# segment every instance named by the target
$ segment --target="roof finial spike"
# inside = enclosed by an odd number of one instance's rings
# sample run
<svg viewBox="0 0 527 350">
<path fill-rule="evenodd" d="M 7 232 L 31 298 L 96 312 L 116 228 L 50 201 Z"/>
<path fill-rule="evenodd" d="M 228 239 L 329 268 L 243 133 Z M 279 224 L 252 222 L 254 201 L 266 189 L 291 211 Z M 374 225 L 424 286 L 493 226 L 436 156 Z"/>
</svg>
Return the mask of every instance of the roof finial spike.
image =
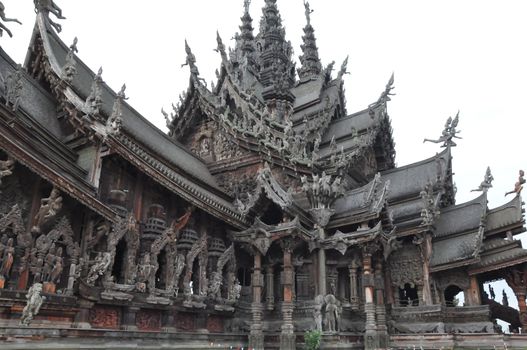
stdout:
<svg viewBox="0 0 527 350">
<path fill-rule="evenodd" d="M 117 134 L 120 130 L 122 126 L 122 105 L 123 101 L 128 99 L 125 94 L 126 84 L 123 84 L 120 91 L 118 93 L 114 103 L 111 116 L 107 119 L 106 124 L 106 129 L 108 134 Z"/>
<path fill-rule="evenodd" d="M 456 130 L 459 120 L 459 110 L 455 118 L 449 117 L 445 123 L 445 127 L 443 131 L 441 136 L 436 140 L 428 139 L 424 139 L 423 143 L 427 142 L 438 143 L 444 142 L 441 147 L 453 147 L 457 146 L 453 140 L 454 138 L 463 139 L 457 135 L 460 131 Z"/>
<path fill-rule="evenodd" d="M 493 187 L 492 182 L 494 179 L 492 175 L 490 167 L 487 167 L 483 182 L 481 182 L 481 183 L 477 189 L 474 189 L 470 191 L 473 192 L 482 192 L 487 193 L 489 189 Z"/>
<path fill-rule="evenodd" d="M 15 22 L 19 24 L 23 24 L 17 19 L 7 18 L 5 14 L 5 7 L 1 1 L 0 2 L 0 19 L 4 22 Z M 0 22 L 0 36 L 2 36 L 4 30 L 11 38 L 13 36 L 11 32 L 5 25 L 5 24 Z"/>
<path fill-rule="evenodd" d="M 303 54 L 299 57 L 301 62 L 302 66 L 298 71 L 299 77 L 301 78 L 317 77 L 322 71 L 322 65 L 320 61 L 316 44 L 316 39 L 314 34 L 314 30 L 311 24 L 311 14 L 313 11 L 310 7 L 309 2 L 304 0 L 305 14 L 307 23 L 304 29 L 304 36 L 302 37 L 303 43 L 301 47 Z"/>
</svg>

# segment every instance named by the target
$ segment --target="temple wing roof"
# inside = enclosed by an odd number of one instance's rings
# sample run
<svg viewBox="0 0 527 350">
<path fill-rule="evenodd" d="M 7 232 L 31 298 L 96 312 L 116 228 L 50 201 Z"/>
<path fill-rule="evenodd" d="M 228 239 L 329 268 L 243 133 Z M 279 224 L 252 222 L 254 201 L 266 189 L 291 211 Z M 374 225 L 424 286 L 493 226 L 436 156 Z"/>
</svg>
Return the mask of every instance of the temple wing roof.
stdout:
<svg viewBox="0 0 527 350">
<path fill-rule="evenodd" d="M 482 194 L 482 195 L 469 202 L 446 208 L 442 210 L 439 217 L 436 221 L 435 227 L 436 227 L 434 238 L 440 238 L 455 234 L 476 230 L 480 227 L 482 220 L 486 216 L 487 198 L 486 194 Z"/>
<path fill-rule="evenodd" d="M 521 233 L 525 230 L 524 226 L 525 222 L 523 215 L 523 204 L 520 195 L 516 196 L 510 201 L 499 207 L 493 209 L 488 212 L 487 219 L 486 230 L 485 234 L 488 236 L 511 229 L 513 234 Z"/>
<path fill-rule="evenodd" d="M 485 192 L 482 195 L 469 202 L 447 208 L 441 211 L 441 213 L 435 224 L 436 228 L 433 240 L 433 252 L 430 264 L 432 272 L 456 267 L 466 264 L 478 261 L 480 254 L 482 245 L 484 229 L 484 220 L 487 208 L 487 196 Z"/>
<path fill-rule="evenodd" d="M 428 159 L 415 163 L 389 170 L 381 173 L 383 181 L 390 181 L 390 192 L 387 199 L 391 202 L 399 199 L 418 195 L 424 189 L 426 185 L 430 183 L 434 184 L 439 181 L 444 181 L 450 177 L 450 166 L 451 160 L 450 149 L 446 148 L 444 151 Z"/>
<path fill-rule="evenodd" d="M 520 240 L 514 240 L 499 238 L 493 238 L 485 241 L 483 244 L 480 261 L 470 266 L 469 270 L 469 274 L 476 274 L 505 268 L 527 262 L 527 250 L 523 249 Z"/>
<path fill-rule="evenodd" d="M 214 188 L 218 188 L 216 182 L 203 162 L 152 124 L 125 102 L 122 108 L 122 116 L 123 128 L 133 137 L 167 161 L 197 179 Z M 37 18 L 37 25 L 49 60 L 53 69 L 60 77 L 61 67 L 64 66 L 69 49 L 49 25 L 44 15 L 39 14 Z M 83 99 L 89 96 L 91 87 L 95 74 L 82 60 L 75 56 L 77 72 L 72 83 L 73 90 Z M 111 113 L 113 104 L 117 95 L 109 86 L 103 83 L 102 88 L 103 111 L 108 117 Z"/>
</svg>

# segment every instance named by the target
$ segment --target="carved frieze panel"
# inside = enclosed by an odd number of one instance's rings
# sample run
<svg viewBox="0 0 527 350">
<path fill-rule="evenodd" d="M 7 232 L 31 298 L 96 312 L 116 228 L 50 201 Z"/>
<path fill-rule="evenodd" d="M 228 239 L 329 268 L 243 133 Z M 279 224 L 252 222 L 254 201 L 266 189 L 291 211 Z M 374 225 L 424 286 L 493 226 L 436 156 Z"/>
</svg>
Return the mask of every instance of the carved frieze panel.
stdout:
<svg viewBox="0 0 527 350">
<path fill-rule="evenodd" d="M 212 333 L 223 333 L 224 331 L 224 323 L 223 319 L 219 316 L 214 315 L 210 315 L 207 320 L 207 330 Z"/>
<path fill-rule="evenodd" d="M 396 251 L 390 255 L 389 263 L 389 267 L 391 275 L 392 285 L 404 288 L 404 285 L 408 283 L 412 286 L 423 284 L 423 263 L 418 248 L 412 245 L 405 245 L 403 248 Z"/>
<path fill-rule="evenodd" d="M 89 322 L 93 328 L 112 329 L 118 329 L 120 325 L 121 314 L 120 309 L 111 307 L 96 306 L 90 310 L 89 318 Z"/>
<path fill-rule="evenodd" d="M 156 331 L 161 329 L 161 312 L 154 310 L 140 310 L 136 315 L 136 323 L 137 327 L 141 330 Z"/>
<path fill-rule="evenodd" d="M 196 329 L 196 323 L 195 316 L 194 314 L 181 312 L 182 313 L 177 313 L 176 317 L 175 318 L 175 325 L 178 330 L 185 331 L 192 331 Z"/>
</svg>

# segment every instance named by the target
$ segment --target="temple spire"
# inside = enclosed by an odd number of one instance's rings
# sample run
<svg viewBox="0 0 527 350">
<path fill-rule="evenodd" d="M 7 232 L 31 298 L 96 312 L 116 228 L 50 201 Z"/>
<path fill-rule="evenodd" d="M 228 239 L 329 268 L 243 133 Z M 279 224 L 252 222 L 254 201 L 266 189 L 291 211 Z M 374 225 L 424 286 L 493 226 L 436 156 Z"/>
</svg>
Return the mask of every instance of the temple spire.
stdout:
<svg viewBox="0 0 527 350">
<path fill-rule="evenodd" d="M 242 52 L 242 56 L 251 56 L 255 50 L 254 39 L 252 21 L 249 11 L 251 0 L 244 0 L 244 13 L 241 19 L 243 24 L 239 27 L 240 31 L 240 35 L 238 39 L 238 46 Z"/>
<path fill-rule="evenodd" d="M 304 0 L 305 14 L 307 23 L 304 29 L 304 36 L 302 37 L 303 43 L 301 47 L 303 54 L 299 57 L 302 67 L 298 70 L 298 74 L 301 80 L 302 79 L 320 75 L 322 69 L 322 65 L 320 61 L 316 44 L 316 39 L 314 33 L 314 29 L 311 24 L 311 15 L 312 11 L 308 2 Z"/>
<path fill-rule="evenodd" d="M 295 73 L 294 64 L 291 59 L 292 53 L 292 47 L 290 42 L 286 41 L 285 36 L 285 30 L 282 25 L 282 20 L 276 4 L 277 0 L 265 0 L 265 5 L 262 11 L 263 15 L 260 24 L 260 31 L 258 35 L 258 43 L 261 47 L 260 66 L 260 79 L 262 84 L 267 87 L 272 86 L 276 86 L 282 89 L 287 89 L 293 86 L 295 79 Z"/>
</svg>

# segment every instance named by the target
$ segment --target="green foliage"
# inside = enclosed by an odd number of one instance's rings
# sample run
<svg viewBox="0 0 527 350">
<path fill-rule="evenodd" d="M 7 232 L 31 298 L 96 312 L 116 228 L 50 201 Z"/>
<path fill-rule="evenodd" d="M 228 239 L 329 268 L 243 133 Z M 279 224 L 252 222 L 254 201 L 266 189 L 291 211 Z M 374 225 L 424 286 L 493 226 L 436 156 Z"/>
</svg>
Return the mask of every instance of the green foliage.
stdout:
<svg viewBox="0 0 527 350">
<path fill-rule="evenodd" d="M 315 330 L 311 331 L 307 331 L 304 336 L 305 344 L 305 349 L 308 350 L 316 350 L 320 349 L 321 338 L 322 334 L 321 331 Z"/>
</svg>

